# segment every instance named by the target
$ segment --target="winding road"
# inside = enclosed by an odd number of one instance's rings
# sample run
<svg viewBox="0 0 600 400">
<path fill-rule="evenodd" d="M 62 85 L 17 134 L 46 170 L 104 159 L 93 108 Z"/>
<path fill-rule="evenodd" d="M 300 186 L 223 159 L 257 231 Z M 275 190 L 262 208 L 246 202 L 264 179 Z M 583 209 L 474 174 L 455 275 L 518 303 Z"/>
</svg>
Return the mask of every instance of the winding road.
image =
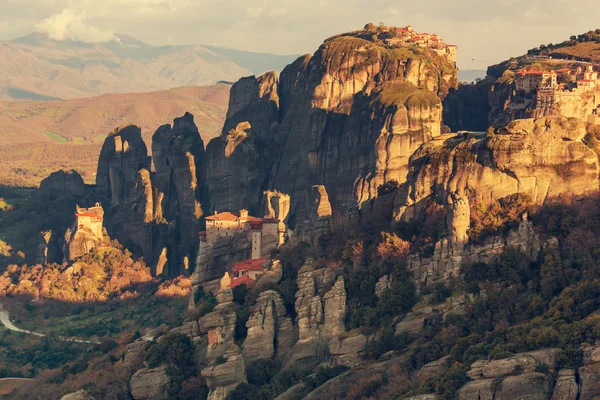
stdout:
<svg viewBox="0 0 600 400">
<path fill-rule="evenodd" d="M 0 322 L 8 329 L 12 331 L 23 333 L 40 337 L 45 337 L 46 335 L 41 333 L 35 332 L 30 331 L 18 328 L 10 321 L 9 316 L 9 312 L 3 308 L 2 304 L 0 302 Z M 59 339 L 64 341 L 76 343 L 89 344 L 100 344 L 100 342 L 80 340 L 74 339 L 70 339 L 59 337 Z"/>
</svg>

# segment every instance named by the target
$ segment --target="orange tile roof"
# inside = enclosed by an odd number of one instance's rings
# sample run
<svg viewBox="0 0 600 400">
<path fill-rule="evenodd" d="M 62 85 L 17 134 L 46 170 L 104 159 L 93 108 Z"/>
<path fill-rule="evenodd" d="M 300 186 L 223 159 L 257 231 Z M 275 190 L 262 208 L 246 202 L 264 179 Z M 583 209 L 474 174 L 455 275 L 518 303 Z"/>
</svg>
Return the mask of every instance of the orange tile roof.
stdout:
<svg viewBox="0 0 600 400">
<path fill-rule="evenodd" d="M 517 75 L 546 75 L 553 74 L 556 72 L 552 71 L 534 70 L 522 70 L 518 72 L 517 71 Z"/>
<path fill-rule="evenodd" d="M 255 282 L 254 280 L 247 275 L 245 275 L 238 278 L 232 278 L 230 284 L 230 288 L 233 288 L 238 286 L 243 285 L 249 286 Z"/>
<path fill-rule="evenodd" d="M 94 213 L 76 213 L 78 214 L 74 214 L 78 217 L 93 217 L 101 219 L 103 218 L 99 215 Z"/>
<path fill-rule="evenodd" d="M 238 221 L 239 217 L 236 215 L 230 212 L 225 212 L 213 215 L 206 217 L 206 220 L 215 221 Z"/>
<path fill-rule="evenodd" d="M 241 262 L 235 263 L 232 268 L 232 272 L 249 271 L 262 271 L 263 269 L 262 265 L 266 260 L 266 258 L 262 258 L 260 259 L 250 260 L 246 260 Z"/>
</svg>

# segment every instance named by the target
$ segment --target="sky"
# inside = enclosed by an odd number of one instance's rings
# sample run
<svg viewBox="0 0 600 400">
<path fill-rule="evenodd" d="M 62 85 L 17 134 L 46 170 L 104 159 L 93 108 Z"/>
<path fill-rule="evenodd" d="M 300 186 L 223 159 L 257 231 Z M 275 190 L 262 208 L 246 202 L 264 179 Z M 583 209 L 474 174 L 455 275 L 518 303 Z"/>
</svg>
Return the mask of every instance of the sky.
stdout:
<svg viewBox="0 0 600 400">
<path fill-rule="evenodd" d="M 600 28 L 600 3 L 595 0 L 244 0 L 0 0 L 0 40 L 10 40 L 35 31 L 47 33 L 55 39 L 73 39 L 90 42 L 113 40 L 116 33 L 126 34 L 153 45 L 176 44 L 206 44 L 250 51 L 280 54 L 298 54 L 313 53 L 323 40 L 335 34 L 361 28 L 368 22 L 400 26 L 411 25 L 419 32 L 437 33 L 448 43 L 458 45 L 458 64 L 460 69 L 482 69 L 542 44 L 561 42 L 573 35 Z"/>
</svg>

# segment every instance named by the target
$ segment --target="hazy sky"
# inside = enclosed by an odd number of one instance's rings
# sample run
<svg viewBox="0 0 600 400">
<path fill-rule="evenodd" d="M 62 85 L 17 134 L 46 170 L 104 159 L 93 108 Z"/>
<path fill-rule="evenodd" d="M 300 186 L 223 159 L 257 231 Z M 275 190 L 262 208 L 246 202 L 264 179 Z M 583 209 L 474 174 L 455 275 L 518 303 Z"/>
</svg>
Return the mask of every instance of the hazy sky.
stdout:
<svg viewBox="0 0 600 400">
<path fill-rule="evenodd" d="M 600 2 L 594 0 L 226 0 L 0 0 L 0 39 L 9 40 L 37 30 L 49 33 L 54 38 L 69 38 L 87 41 L 102 41 L 111 39 L 115 33 L 124 33 L 154 45 L 169 44 L 209 44 L 250 51 L 292 54 L 312 53 L 324 39 L 334 34 L 361 28 L 367 22 L 401 25 L 412 24 L 417 31 L 439 34 L 449 43 L 458 45 L 458 62 L 461 69 L 481 69 L 543 43 L 563 41 L 572 35 L 600 27 Z"/>
</svg>

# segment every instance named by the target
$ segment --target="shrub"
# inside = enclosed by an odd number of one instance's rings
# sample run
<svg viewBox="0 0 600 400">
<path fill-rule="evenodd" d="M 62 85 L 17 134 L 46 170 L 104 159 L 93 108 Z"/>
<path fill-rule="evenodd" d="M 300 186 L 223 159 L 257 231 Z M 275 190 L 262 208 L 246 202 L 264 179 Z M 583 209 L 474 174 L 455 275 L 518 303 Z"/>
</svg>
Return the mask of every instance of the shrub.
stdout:
<svg viewBox="0 0 600 400">
<path fill-rule="evenodd" d="M 390 193 L 397 191 L 400 187 L 400 184 L 395 180 L 389 180 L 383 184 L 378 186 L 377 192 L 379 197 L 383 196 Z"/>
</svg>

